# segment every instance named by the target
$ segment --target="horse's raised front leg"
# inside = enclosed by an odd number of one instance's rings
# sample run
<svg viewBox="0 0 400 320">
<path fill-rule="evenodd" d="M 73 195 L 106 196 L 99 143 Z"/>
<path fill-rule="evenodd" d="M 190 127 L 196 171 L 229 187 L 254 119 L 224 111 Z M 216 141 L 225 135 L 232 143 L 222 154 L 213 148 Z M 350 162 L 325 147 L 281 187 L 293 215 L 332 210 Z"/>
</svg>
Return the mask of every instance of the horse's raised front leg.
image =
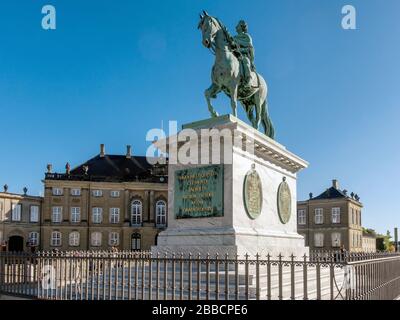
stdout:
<svg viewBox="0 0 400 320">
<path fill-rule="evenodd" d="M 216 96 L 220 91 L 221 90 L 219 86 L 214 83 L 205 91 L 205 95 L 208 106 L 208 108 L 212 117 L 217 117 L 218 115 L 211 103 L 211 98 L 215 98 Z"/>
</svg>

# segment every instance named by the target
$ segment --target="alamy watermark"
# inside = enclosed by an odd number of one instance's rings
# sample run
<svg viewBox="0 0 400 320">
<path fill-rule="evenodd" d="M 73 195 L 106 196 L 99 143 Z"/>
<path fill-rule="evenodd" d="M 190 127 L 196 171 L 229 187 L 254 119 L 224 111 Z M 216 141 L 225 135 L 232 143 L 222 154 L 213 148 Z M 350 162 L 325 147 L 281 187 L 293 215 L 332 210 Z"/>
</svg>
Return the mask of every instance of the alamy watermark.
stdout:
<svg viewBox="0 0 400 320">
<path fill-rule="evenodd" d="M 255 149 L 254 134 L 250 131 L 245 134 L 237 129 L 227 128 L 204 128 L 195 130 L 190 128 L 185 128 L 178 132 L 177 129 L 177 121 L 169 121 L 169 130 L 168 134 L 161 128 L 156 128 L 149 130 L 146 136 L 146 141 L 153 143 L 148 148 L 146 154 L 148 162 L 152 164 L 159 163 L 165 163 L 168 156 L 168 164 L 182 164 L 186 165 L 195 164 L 232 164 L 233 158 L 233 149 L 242 150 L 251 155 L 254 155 Z"/>
<path fill-rule="evenodd" d="M 345 16 L 343 16 L 341 24 L 343 29 L 346 30 L 353 30 L 357 29 L 356 22 L 356 8 L 352 5 L 346 5 L 342 7 L 342 14 Z"/>
<path fill-rule="evenodd" d="M 46 16 L 43 16 L 41 23 L 43 29 L 46 30 L 55 30 L 56 28 L 56 8 L 52 5 L 46 5 L 42 7 L 41 13 L 45 15 Z"/>
</svg>

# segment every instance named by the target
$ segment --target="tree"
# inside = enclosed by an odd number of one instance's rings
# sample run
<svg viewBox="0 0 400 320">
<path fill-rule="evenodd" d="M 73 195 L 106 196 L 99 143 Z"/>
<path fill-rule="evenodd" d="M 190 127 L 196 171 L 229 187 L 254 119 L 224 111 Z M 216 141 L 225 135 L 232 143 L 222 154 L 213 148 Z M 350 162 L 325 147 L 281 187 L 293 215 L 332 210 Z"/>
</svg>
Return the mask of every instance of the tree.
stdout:
<svg viewBox="0 0 400 320">
<path fill-rule="evenodd" d="M 382 234 L 377 235 L 377 250 L 379 251 L 383 251 L 392 252 L 394 246 L 391 240 L 392 237 L 389 231 L 387 231 L 386 235 L 380 235 Z"/>
</svg>

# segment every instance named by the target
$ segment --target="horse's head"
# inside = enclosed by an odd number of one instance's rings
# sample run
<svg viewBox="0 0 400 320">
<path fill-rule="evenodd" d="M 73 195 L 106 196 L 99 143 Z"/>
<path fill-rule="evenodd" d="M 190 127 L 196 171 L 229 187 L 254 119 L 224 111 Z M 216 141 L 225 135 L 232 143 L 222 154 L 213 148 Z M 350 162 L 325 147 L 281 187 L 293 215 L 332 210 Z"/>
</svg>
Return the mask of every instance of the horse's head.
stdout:
<svg viewBox="0 0 400 320">
<path fill-rule="evenodd" d="M 202 32 L 202 41 L 203 45 L 207 48 L 210 48 L 214 40 L 214 38 L 217 32 L 220 28 L 219 24 L 215 18 L 211 16 L 205 11 L 203 11 L 203 14 L 200 14 L 200 21 L 198 27 Z"/>
</svg>

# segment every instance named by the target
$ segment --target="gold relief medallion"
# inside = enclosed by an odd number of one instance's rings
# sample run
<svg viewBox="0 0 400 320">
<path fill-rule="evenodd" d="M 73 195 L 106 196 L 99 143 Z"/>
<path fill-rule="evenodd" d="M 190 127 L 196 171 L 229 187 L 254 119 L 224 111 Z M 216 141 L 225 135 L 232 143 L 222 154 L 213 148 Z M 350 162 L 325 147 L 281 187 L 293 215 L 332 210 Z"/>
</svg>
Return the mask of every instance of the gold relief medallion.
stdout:
<svg viewBox="0 0 400 320">
<path fill-rule="evenodd" d="M 262 207 L 263 196 L 262 191 L 262 186 L 260 177 L 258 173 L 255 169 L 254 163 L 251 170 L 246 174 L 244 181 L 243 193 L 244 199 L 244 203 L 246 211 L 250 218 L 254 219 L 258 218 L 261 213 Z"/>
<path fill-rule="evenodd" d="M 290 219 L 291 215 L 291 194 L 290 189 L 285 177 L 284 176 L 283 180 L 279 186 L 278 191 L 277 201 L 278 209 L 278 214 L 281 221 L 284 224 L 288 223 Z"/>
</svg>

